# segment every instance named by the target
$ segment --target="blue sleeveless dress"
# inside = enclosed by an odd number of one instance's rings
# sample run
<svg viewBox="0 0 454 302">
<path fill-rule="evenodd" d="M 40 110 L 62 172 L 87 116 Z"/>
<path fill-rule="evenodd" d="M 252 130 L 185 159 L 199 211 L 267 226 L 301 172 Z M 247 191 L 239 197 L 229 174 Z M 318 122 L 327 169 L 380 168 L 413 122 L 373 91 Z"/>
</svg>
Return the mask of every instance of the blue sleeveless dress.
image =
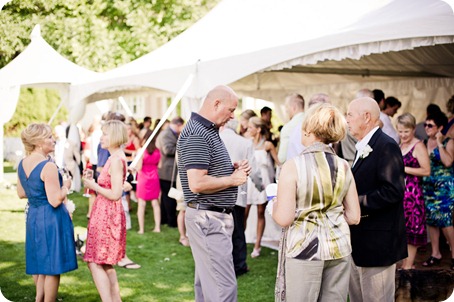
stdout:
<svg viewBox="0 0 454 302">
<path fill-rule="evenodd" d="M 73 225 L 69 214 L 65 206 L 62 204 L 55 208 L 48 202 L 45 190 L 44 182 L 41 180 L 40 175 L 43 168 L 48 161 L 46 160 L 37 165 L 30 173 L 28 179 L 25 173 L 21 161 L 18 167 L 18 176 L 21 184 L 28 198 L 29 206 L 26 222 L 26 239 L 25 243 L 26 265 L 26 274 L 58 275 L 78 268 L 76 255 Z M 59 174 L 60 185 L 62 185 L 62 178 Z"/>
</svg>

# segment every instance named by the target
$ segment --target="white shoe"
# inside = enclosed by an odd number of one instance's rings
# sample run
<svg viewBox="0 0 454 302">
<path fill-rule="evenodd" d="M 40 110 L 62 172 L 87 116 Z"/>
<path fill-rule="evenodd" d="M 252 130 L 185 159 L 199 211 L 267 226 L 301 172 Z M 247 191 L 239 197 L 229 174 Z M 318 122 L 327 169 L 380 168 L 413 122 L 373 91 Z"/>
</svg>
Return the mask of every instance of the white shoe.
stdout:
<svg viewBox="0 0 454 302">
<path fill-rule="evenodd" d="M 256 258 L 260 256 L 261 248 L 255 249 L 257 248 L 254 248 L 252 254 L 251 252 L 251 257 L 254 258 Z"/>
</svg>

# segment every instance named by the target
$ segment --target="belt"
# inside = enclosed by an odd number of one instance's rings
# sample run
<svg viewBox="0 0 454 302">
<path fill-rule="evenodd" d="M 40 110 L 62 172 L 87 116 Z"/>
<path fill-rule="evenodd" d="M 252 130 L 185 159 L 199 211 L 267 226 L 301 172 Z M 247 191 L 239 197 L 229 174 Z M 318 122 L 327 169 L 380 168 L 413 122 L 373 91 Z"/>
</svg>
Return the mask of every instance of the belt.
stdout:
<svg viewBox="0 0 454 302">
<path fill-rule="evenodd" d="M 186 204 L 188 207 L 199 210 L 204 210 L 213 211 L 221 213 L 230 214 L 233 212 L 233 207 L 219 207 L 211 205 L 190 202 Z"/>
</svg>

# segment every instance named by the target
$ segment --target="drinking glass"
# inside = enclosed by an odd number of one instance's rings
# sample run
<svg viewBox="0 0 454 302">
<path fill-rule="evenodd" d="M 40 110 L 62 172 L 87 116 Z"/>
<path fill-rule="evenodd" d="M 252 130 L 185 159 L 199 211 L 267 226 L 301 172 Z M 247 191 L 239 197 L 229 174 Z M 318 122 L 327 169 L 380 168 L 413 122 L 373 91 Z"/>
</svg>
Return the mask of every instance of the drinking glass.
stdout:
<svg viewBox="0 0 454 302">
<path fill-rule="evenodd" d="M 89 169 L 88 169 L 84 171 L 84 178 L 89 180 L 93 179 L 93 170 Z M 90 197 L 89 190 L 91 190 L 87 188 L 85 191 L 86 192 L 82 195 L 85 197 Z"/>
</svg>

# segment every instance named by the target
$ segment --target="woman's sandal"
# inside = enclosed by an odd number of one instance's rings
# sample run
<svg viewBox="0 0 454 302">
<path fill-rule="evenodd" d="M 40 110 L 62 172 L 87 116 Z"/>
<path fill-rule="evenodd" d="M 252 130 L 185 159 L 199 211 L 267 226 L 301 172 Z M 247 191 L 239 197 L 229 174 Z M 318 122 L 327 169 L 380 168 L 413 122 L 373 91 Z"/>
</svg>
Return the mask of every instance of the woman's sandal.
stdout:
<svg viewBox="0 0 454 302">
<path fill-rule="evenodd" d="M 426 261 L 421 264 L 425 267 L 431 267 L 435 265 L 439 265 L 441 261 L 441 258 L 436 258 L 432 256 L 430 256 Z"/>
</svg>

